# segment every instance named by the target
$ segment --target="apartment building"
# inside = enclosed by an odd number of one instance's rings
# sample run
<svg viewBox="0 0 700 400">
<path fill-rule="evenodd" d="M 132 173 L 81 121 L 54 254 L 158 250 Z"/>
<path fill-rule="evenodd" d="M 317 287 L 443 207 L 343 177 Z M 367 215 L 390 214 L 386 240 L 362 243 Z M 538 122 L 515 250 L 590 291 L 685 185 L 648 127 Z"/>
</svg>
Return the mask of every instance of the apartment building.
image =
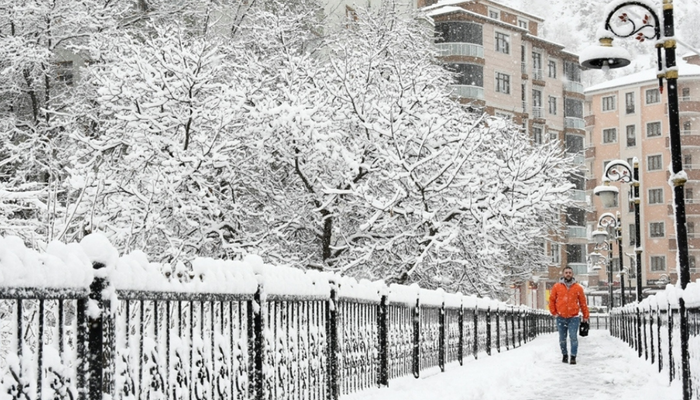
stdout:
<svg viewBox="0 0 700 400">
<path fill-rule="evenodd" d="M 577 163 L 583 167 L 585 127 L 584 114 L 584 95 L 578 56 L 565 50 L 563 46 L 538 36 L 538 30 L 543 21 L 540 17 L 487 0 L 460 1 L 450 0 L 419 0 L 418 5 L 423 8 L 434 23 L 440 55 L 459 76 L 453 91 L 461 102 L 480 107 L 489 114 L 509 119 L 529 132 L 533 141 L 539 143 L 552 140 L 558 141 L 570 152 L 576 154 Z M 587 277 L 587 268 L 585 259 L 587 242 L 585 182 L 583 174 L 571 178 L 576 187 L 572 192 L 572 205 L 562 217 L 562 223 L 567 227 L 565 235 L 554 235 L 543 243 L 543 249 L 551 258 L 550 268 L 528 282 L 514 285 L 514 302 L 543 308 L 546 304 L 548 290 L 559 278 L 561 268 L 566 265 L 572 266 L 579 277 Z"/>
<path fill-rule="evenodd" d="M 650 69 L 586 88 L 586 139 L 587 191 L 590 196 L 594 187 L 600 185 L 606 163 L 616 159 L 627 160 L 631 167 L 634 156 L 639 160 L 640 186 L 640 224 L 642 256 L 642 274 L 643 294 L 648 295 L 670 283 L 677 282 L 675 226 L 673 206 L 673 189 L 668 183 L 671 158 L 670 148 L 667 98 L 660 92 L 656 69 Z M 689 260 L 692 280 L 700 278 L 695 262 L 700 258 L 700 119 L 700 59 L 700 55 L 685 56 L 680 63 L 678 85 L 683 165 L 689 179 L 685 187 L 687 226 L 689 241 Z M 635 229 L 634 210 L 627 202 L 630 184 L 611 183 L 621 189 L 617 207 L 605 208 L 596 196 L 592 196 L 593 211 L 588 218 L 589 231 L 596 228 L 599 216 L 606 212 L 620 212 L 624 254 L 635 255 Z M 590 283 L 599 282 L 598 287 L 602 290 L 608 286 L 607 270 L 591 274 Z M 613 286 L 619 292 L 618 261 L 614 260 Z M 636 270 L 632 258 L 625 256 L 622 263 L 626 269 Z M 632 273 L 631 286 L 636 287 L 636 279 Z M 619 295 L 614 300 L 619 304 Z"/>
</svg>

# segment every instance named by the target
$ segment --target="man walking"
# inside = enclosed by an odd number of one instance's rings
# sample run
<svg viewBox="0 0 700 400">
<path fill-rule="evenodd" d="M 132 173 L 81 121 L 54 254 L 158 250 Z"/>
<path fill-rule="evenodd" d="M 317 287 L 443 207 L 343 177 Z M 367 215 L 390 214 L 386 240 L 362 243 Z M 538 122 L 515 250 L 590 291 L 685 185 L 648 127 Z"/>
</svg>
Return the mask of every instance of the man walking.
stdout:
<svg viewBox="0 0 700 400">
<path fill-rule="evenodd" d="M 561 277 L 559 282 L 554 285 L 550 292 L 549 305 L 550 313 L 555 316 L 559 335 L 560 348 L 563 356 L 562 361 L 565 363 L 576 364 L 576 358 L 578 347 L 578 331 L 581 320 L 579 316 L 580 310 L 583 314 L 583 321 L 588 321 L 589 317 L 589 313 L 583 288 L 574 278 L 572 268 L 567 266 L 563 270 L 563 277 Z M 567 332 L 570 338 L 571 352 L 567 352 Z"/>
</svg>

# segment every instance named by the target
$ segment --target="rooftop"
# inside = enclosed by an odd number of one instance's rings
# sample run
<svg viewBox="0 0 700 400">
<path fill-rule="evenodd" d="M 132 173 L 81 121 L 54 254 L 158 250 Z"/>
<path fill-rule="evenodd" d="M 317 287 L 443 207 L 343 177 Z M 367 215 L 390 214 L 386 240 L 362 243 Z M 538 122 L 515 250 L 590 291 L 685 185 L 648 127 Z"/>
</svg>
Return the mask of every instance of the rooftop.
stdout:
<svg viewBox="0 0 700 400">
<path fill-rule="evenodd" d="M 587 94 L 591 94 L 594 92 L 605 91 L 616 88 L 628 86 L 636 86 L 640 84 L 658 82 L 657 74 L 659 70 L 655 69 L 649 69 L 611 80 L 589 87 L 583 91 Z M 679 60 L 678 65 L 679 75 L 679 79 L 691 77 L 700 77 L 700 66 L 692 64 Z"/>
</svg>

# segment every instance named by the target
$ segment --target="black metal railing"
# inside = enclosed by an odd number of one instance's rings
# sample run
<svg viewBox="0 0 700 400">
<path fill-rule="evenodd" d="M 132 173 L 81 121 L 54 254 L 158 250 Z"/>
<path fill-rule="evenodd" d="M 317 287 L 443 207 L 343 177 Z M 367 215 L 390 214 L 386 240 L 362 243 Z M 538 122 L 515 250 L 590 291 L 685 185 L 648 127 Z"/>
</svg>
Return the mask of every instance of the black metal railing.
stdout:
<svg viewBox="0 0 700 400">
<path fill-rule="evenodd" d="M 0 382 L 12 399 L 60 398 L 65 399 L 101 399 L 105 393 L 114 398 L 213 399 L 277 399 L 288 398 L 337 399 L 341 395 L 388 384 L 389 380 L 411 374 L 418 378 L 425 369 L 438 368 L 444 372 L 446 365 L 518 347 L 540 334 L 555 331 L 554 320 L 545 311 L 510 306 L 489 300 L 420 289 L 412 299 L 392 299 L 392 293 L 398 286 L 380 288 L 373 297 L 357 298 L 342 294 L 342 280 L 328 282 L 329 292 L 323 295 L 266 293 L 265 282 L 260 283 L 255 293 L 201 293 L 114 289 L 105 273 L 96 275 L 90 288 L 62 289 L 11 288 L 6 281 L 0 291 Z M 103 264 L 94 264 L 96 270 L 103 269 Z"/>
<path fill-rule="evenodd" d="M 694 398 L 700 398 L 700 304 L 688 303 L 686 310 L 689 326 L 688 359 L 682 359 L 680 325 L 680 307 L 678 301 L 678 292 L 673 288 L 645 299 L 640 303 L 634 303 L 614 309 L 611 313 L 611 334 L 627 343 L 640 357 L 658 366 L 659 373 L 667 374 L 670 383 L 681 378 L 681 367 L 684 362 L 690 372 L 690 387 Z"/>
</svg>

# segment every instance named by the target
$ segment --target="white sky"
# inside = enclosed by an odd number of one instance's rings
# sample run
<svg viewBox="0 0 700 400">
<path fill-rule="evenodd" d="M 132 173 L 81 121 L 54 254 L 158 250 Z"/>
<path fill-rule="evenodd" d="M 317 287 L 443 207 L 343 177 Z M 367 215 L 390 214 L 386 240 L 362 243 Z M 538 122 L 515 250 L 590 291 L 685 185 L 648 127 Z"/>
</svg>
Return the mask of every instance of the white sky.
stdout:
<svg viewBox="0 0 700 400">
<path fill-rule="evenodd" d="M 592 330 L 588 337 L 579 337 L 578 365 L 562 364 L 557 333 L 543 335 L 519 348 L 489 356 L 483 353 L 477 361 L 470 356 L 461 367 L 458 363 L 447 365 L 445 373 L 440 373 L 438 369 L 428 371 L 419 379 L 404 377 L 390 381 L 388 388 L 374 388 L 341 397 L 342 400 L 551 400 L 654 400 L 682 398 L 682 388 L 679 380 L 674 381 L 673 385 L 668 385 L 668 370 L 658 373 L 658 366 L 638 357 L 635 351 L 622 341 L 609 335 L 607 331 Z"/>
</svg>

